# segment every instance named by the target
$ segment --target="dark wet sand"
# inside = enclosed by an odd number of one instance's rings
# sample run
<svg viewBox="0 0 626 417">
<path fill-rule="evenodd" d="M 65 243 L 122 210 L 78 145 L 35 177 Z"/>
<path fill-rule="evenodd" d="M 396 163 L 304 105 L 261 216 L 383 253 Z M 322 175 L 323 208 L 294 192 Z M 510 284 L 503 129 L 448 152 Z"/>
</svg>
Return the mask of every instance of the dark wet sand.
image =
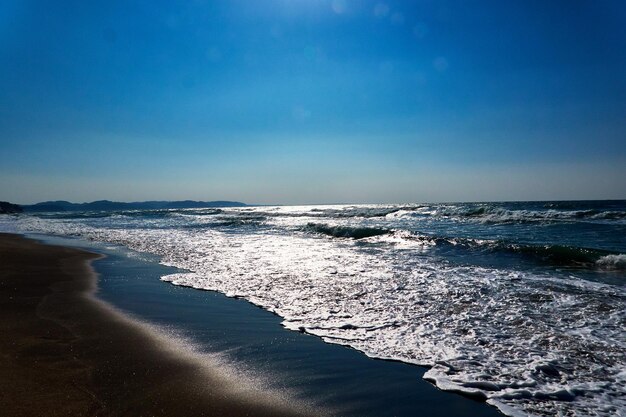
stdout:
<svg viewBox="0 0 626 417">
<path fill-rule="evenodd" d="M 268 395 L 239 392 L 232 380 L 222 375 L 219 368 L 200 366 L 197 360 L 185 354 L 177 355 L 161 336 L 113 310 L 93 297 L 97 278 L 88 263 L 99 255 L 70 248 L 44 245 L 16 235 L 0 234 L 0 414 L 4 416 L 217 416 L 286 416 L 305 415 L 304 411 L 290 411 Z"/>
</svg>

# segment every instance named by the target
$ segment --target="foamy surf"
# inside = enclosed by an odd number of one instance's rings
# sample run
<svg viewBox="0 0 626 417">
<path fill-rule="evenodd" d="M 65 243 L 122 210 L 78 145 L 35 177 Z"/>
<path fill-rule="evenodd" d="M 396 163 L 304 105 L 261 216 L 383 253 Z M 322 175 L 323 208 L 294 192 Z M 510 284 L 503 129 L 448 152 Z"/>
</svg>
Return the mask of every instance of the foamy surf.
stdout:
<svg viewBox="0 0 626 417">
<path fill-rule="evenodd" d="M 209 213 L 193 210 L 111 216 L 69 216 L 4 218 L 3 227 L 73 236 L 121 244 L 138 251 L 162 255 L 162 262 L 191 272 L 162 277 L 173 284 L 221 292 L 232 297 L 241 297 L 281 316 L 286 328 L 319 336 L 328 342 L 350 346 L 372 357 L 396 360 L 431 367 L 424 377 L 442 389 L 486 400 L 508 415 L 537 415 L 614 416 L 625 410 L 626 339 L 623 330 L 626 319 L 626 294 L 621 277 L 624 260 L 621 216 L 599 214 L 620 212 L 613 206 L 606 210 L 570 207 L 554 214 L 560 207 L 513 206 L 424 205 L 418 206 L 350 206 L 225 209 Z M 532 220 L 511 223 L 509 211 Z M 492 221 L 494 213 L 503 217 L 499 224 Z"/>
<path fill-rule="evenodd" d="M 610 254 L 600 258 L 596 262 L 597 265 L 603 268 L 611 270 L 622 270 L 626 269 L 626 254 Z"/>
</svg>

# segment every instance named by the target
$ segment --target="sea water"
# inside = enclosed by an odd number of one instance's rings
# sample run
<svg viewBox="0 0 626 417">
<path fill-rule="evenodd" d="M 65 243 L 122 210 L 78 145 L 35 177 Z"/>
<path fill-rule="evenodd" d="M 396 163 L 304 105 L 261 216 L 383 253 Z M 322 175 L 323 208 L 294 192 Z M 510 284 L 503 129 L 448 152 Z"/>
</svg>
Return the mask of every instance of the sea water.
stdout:
<svg viewBox="0 0 626 417">
<path fill-rule="evenodd" d="M 161 277 L 175 285 L 218 291 L 232 297 L 241 297 L 280 316 L 286 328 L 316 335 L 328 342 L 350 346 L 372 357 L 391 359 L 430 367 L 424 377 L 444 390 L 460 392 L 487 401 L 508 415 L 621 416 L 626 408 L 626 201 L 598 201 L 594 202 L 555 202 L 249 207 L 242 208 L 61 213 L 1 216 L 0 230 L 72 236 L 124 245 L 134 250 L 160 255 L 162 263 L 188 271 Z"/>
</svg>

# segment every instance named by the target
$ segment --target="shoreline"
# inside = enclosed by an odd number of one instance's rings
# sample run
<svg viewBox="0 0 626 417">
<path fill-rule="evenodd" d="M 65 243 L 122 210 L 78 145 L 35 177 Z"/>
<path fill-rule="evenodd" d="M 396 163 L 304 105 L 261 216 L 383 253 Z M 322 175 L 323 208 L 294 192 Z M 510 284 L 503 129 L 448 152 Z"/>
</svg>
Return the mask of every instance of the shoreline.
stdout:
<svg viewBox="0 0 626 417">
<path fill-rule="evenodd" d="M 247 386 L 206 358 L 201 357 L 153 328 L 123 314 L 95 296 L 97 277 L 91 262 L 104 256 L 72 248 L 48 245 L 17 235 L 0 233 L 0 302 L 3 306 L 0 315 L 0 324 L 4 336 L 0 342 L 0 370 L 4 376 L 0 381 L 3 415 L 156 415 L 285 416 L 310 415 L 310 410 L 289 406 L 288 400 Z"/>
</svg>

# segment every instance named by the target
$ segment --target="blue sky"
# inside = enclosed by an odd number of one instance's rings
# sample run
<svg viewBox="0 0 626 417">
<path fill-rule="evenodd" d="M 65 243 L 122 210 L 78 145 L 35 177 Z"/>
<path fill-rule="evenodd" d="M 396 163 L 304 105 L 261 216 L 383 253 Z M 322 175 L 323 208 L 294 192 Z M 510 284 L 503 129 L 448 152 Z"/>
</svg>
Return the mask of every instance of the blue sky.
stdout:
<svg viewBox="0 0 626 417">
<path fill-rule="evenodd" d="M 228 199 L 259 203 L 398 202 L 608 198 L 626 198 L 626 2 L 619 1 L 352 1 L 332 0 L 202 1 L 179 2 L 139 1 L 73 2 L 5 0 L 0 9 L 0 199 L 24 203 L 53 199 L 75 200 Z"/>
</svg>

